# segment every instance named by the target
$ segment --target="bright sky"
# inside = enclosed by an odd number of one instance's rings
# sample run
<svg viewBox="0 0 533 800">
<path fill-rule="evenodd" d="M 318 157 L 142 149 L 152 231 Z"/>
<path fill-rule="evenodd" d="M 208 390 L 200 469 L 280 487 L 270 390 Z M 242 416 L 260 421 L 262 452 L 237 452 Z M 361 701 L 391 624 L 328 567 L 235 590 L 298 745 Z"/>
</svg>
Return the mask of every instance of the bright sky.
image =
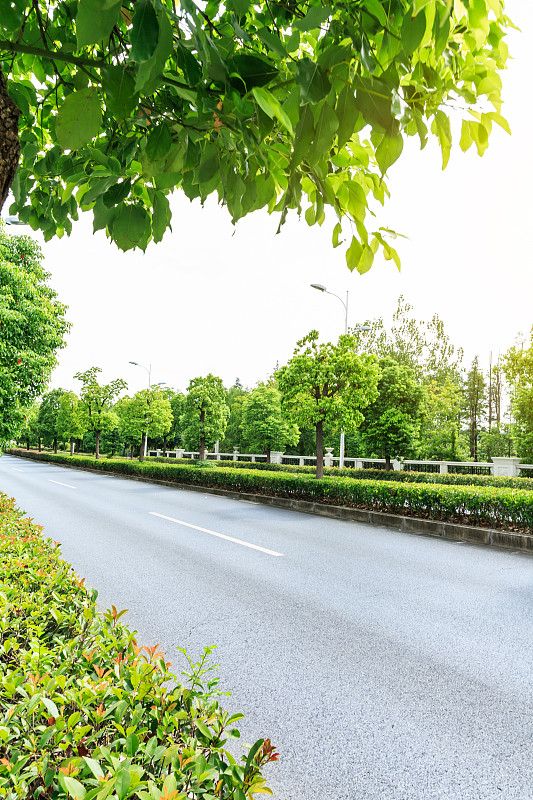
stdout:
<svg viewBox="0 0 533 800">
<path fill-rule="evenodd" d="M 344 310 L 338 300 L 309 288 L 318 281 L 343 298 L 349 290 L 349 324 L 380 316 L 390 319 L 401 293 L 414 307 L 417 318 L 426 320 L 438 312 L 453 343 L 464 348 L 467 360 L 478 354 L 483 364 L 512 345 L 518 332 L 528 333 L 533 323 L 533 277 L 530 234 L 533 223 L 533 160 L 530 68 L 533 45 L 533 4 L 528 0 L 508 0 L 507 13 L 522 30 L 507 37 L 513 59 L 503 77 L 505 103 L 503 113 L 511 124 L 512 138 L 496 128 L 483 159 L 472 149 L 463 155 L 457 143 L 444 173 L 436 146 L 420 152 L 413 141 L 392 170 L 388 181 L 391 197 L 378 221 L 410 237 L 397 240 L 403 271 L 379 258 L 367 275 L 351 274 L 346 267 L 343 247 L 332 249 L 330 225 L 315 230 L 294 215 L 276 237 L 278 217 L 257 213 L 233 227 L 226 211 L 210 201 L 203 209 L 177 192 L 173 201 L 173 228 L 159 245 L 150 245 L 146 253 L 121 253 L 100 233 L 93 237 L 89 213 L 74 225 L 72 236 L 43 245 L 52 285 L 68 308 L 72 329 L 52 379 L 52 386 L 80 390 L 72 375 L 93 365 L 103 367 L 102 379 L 125 377 L 131 394 L 147 385 L 147 372 L 128 363 L 133 360 L 152 368 L 152 383 L 162 381 L 183 392 L 192 377 L 213 372 L 229 387 L 237 377 L 250 388 L 291 356 L 296 340 L 315 327 L 324 339 L 335 339 L 344 327 Z"/>
</svg>

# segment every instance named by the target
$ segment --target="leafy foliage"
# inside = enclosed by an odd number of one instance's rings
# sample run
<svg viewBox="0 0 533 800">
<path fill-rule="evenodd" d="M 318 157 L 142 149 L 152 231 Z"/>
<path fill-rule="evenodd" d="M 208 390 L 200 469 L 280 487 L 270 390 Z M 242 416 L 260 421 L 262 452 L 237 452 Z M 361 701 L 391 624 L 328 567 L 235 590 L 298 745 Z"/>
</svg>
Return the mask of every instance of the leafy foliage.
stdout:
<svg viewBox="0 0 533 800">
<path fill-rule="evenodd" d="M 322 477 L 323 465 L 323 452 L 322 437 L 324 424 L 348 431 L 355 430 L 364 419 L 360 409 L 366 407 L 377 395 L 377 385 L 379 374 L 377 359 L 372 355 L 359 355 L 355 353 L 355 336 L 341 335 L 337 344 L 327 343 L 318 344 L 318 331 L 312 331 L 298 342 L 292 358 L 277 374 L 283 407 L 296 424 L 302 427 L 315 427 L 316 433 L 317 477 Z"/>
<path fill-rule="evenodd" d="M 110 430 L 116 427 L 118 421 L 116 413 L 112 409 L 113 402 L 117 396 L 127 385 L 123 379 L 115 379 L 108 384 L 100 385 L 97 380 L 97 376 L 102 370 L 98 367 L 93 367 L 83 372 L 77 372 L 74 377 L 82 381 L 82 388 L 80 394 L 80 400 L 83 423 L 87 430 L 94 431 L 96 439 L 96 459 L 99 459 L 99 444 L 101 431 Z"/>
<path fill-rule="evenodd" d="M 525 462 L 533 463 L 533 327 L 530 334 L 529 348 L 524 345 L 522 347 L 512 346 L 505 355 L 503 361 L 503 368 L 511 389 L 511 407 L 515 422 L 517 446 L 517 451 Z"/>
<path fill-rule="evenodd" d="M 37 423 L 39 434 L 43 439 L 46 445 L 52 443 L 56 452 L 59 435 L 58 420 L 61 399 L 64 393 L 63 389 L 53 389 L 42 396 L 38 413 Z"/>
<path fill-rule="evenodd" d="M 7 235 L 0 220 L 0 447 L 16 435 L 23 422 L 24 410 L 46 387 L 52 370 L 56 364 L 56 351 L 65 345 L 63 338 L 70 324 L 65 320 L 66 307 L 57 301 L 57 295 L 47 284 L 49 274 L 41 267 L 42 254 L 38 245 L 30 237 Z"/>
<path fill-rule="evenodd" d="M 221 379 L 211 374 L 191 379 L 187 391 L 181 423 L 184 441 L 195 448 L 199 445 L 200 453 L 200 460 L 204 459 L 206 445 L 211 445 L 222 437 L 226 427 L 229 411 L 226 401 L 226 395 Z"/>
<path fill-rule="evenodd" d="M 59 403 L 59 408 L 56 421 L 56 426 L 59 437 L 70 440 L 71 446 L 71 456 L 73 452 L 74 439 L 83 437 L 87 429 L 86 422 L 78 396 L 73 392 L 64 392 L 60 398 Z"/>
<path fill-rule="evenodd" d="M 145 436 L 157 436 L 168 433 L 172 424 L 172 413 L 171 404 L 165 393 L 157 387 L 151 387 L 138 392 L 131 398 L 123 398 L 117 408 L 119 415 L 119 431 L 128 440 L 141 441 L 140 457 L 142 461 L 144 454 Z"/>
<path fill-rule="evenodd" d="M 266 452 L 269 458 L 272 449 L 283 449 L 287 445 L 296 444 L 299 437 L 299 431 L 296 425 L 290 423 L 282 413 L 280 391 L 274 386 L 259 385 L 244 400 L 242 410 L 242 424 L 243 436 L 247 446 L 252 452 Z"/>
<path fill-rule="evenodd" d="M 382 177 L 401 155 L 405 138 L 416 136 L 424 148 L 429 134 L 437 137 L 445 167 L 451 147 L 450 107 L 463 118 L 460 146 L 464 151 L 473 145 L 483 154 L 494 122 L 509 130 L 501 112 L 501 72 L 508 56 L 504 37 L 508 23 L 501 0 L 458 1 L 442 0 L 343 0 L 327 6 L 320 0 L 284 3 L 210 0 L 201 6 L 189 0 L 81 0 L 77 5 L 67 0 L 18 0 L 4 8 L 0 22 L 0 66 L 9 78 L 9 92 L 20 110 L 22 161 L 13 185 L 15 201 L 10 210 L 48 237 L 69 233 L 79 210 L 92 210 L 95 230 L 102 229 L 123 251 L 160 241 L 170 224 L 169 193 L 179 186 L 191 200 L 216 193 L 234 221 L 259 208 L 279 212 L 282 224 L 289 210 L 304 211 L 308 224 L 323 224 L 328 206 L 334 219 L 333 245 L 342 243 L 342 222 L 349 222 L 347 261 L 350 270 L 368 271 L 378 250 L 400 265 L 389 230 L 367 225 L 370 205 L 384 202 L 387 190 Z"/>
<path fill-rule="evenodd" d="M 244 715 L 231 715 L 220 706 L 217 682 L 208 659 L 212 648 L 207 648 L 197 665 L 190 661 L 186 684 L 178 682 L 158 645 L 138 647 L 134 634 L 120 621 L 125 612 L 113 607 L 101 615 L 96 608 L 96 591 L 87 589 L 68 564 L 61 560 L 58 543 L 43 539 L 41 529 L 14 507 L 14 501 L 0 493 L 0 622 L 3 633 L 0 648 L 1 726 L 0 795 L 13 800 L 37 796 L 47 800 L 93 800 L 110 796 L 126 800 L 184 800 L 211 797 L 252 800 L 253 792 L 271 793 L 261 775 L 263 765 L 278 758 L 269 740 L 258 740 L 248 751 L 241 765 L 225 750 L 226 741 L 239 735 L 233 724 Z"/>
<path fill-rule="evenodd" d="M 391 458 L 402 456 L 407 457 L 413 453 L 418 443 L 418 437 L 424 406 L 425 394 L 423 388 L 416 380 L 413 372 L 409 367 L 400 365 L 388 356 L 380 360 L 379 365 L 381 373 L 378 385 L 378 396 L 365 410 L 365 416 L 360 431 L 368 449 L 386 459 L 388 471 L 390 470 Z"/>
</svg>

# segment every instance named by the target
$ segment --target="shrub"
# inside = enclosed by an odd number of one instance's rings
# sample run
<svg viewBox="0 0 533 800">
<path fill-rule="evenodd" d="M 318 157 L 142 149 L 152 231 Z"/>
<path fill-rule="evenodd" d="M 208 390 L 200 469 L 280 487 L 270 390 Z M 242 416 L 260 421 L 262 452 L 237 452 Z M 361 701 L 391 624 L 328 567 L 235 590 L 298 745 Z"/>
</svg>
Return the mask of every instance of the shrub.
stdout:
<svg viewBox="0 0 533 800">
<path fill-rule="evenodd" d="M 406 481 L 355 479 L 347 477 L 329 476 L 319 480 L 308 474 L 294 474 L 269 470 L 201 468 L 191 465 L 120 461 L 102 462 L 87 458 L 45 454 L 45 460 L 57 463 L 74 463 L 96 470 L 112 471 L 127 475 L 139 476 L 189 485 L 194 485 L 240 492 L 252 493 L 370 509 L 387 512 L 466 524 L 499 527 L 530 531 L 533 527 L 533 492 L 504 487 L 496 489 L 484 486 L 457 486 L 426 483 L 410 483 Z M 35 454 L 31 457 L 43 458 L 43 454 Z M 20 451 L 20 455 L 29 455 L 24 451 Z"/>
<path fill-rule="evenodd" d="M 230 715 L 219 706 L 216 680 L 210 676 L 209 647 L 198 664 L 189 663 L 188 686 L 178 684 L 158 647 L 139 647 L 132 632 L 120 621 L 123 614 L 114 607 L 100 615 L 95 608 L 96 591 L 86 589 L 69 565 L 61 560 L 58 544 L 42 538 L 40 527 L 24 516 L 5 495 L 0 494 L 0 623 L 2 631 L 0 650 L 0 796 L 9 800 L 26 798 L 96 800 L 108 798 L 149 800 L 197 798 L 251 798 L 254 791 L 268 791 L 261 774 L 263 765 L 278 758 L 268 739 L 255 742 L 242 766 L 224 749 L 228 739 L 239 734 L 232 726 L 242 715 Z"/>
</svg>

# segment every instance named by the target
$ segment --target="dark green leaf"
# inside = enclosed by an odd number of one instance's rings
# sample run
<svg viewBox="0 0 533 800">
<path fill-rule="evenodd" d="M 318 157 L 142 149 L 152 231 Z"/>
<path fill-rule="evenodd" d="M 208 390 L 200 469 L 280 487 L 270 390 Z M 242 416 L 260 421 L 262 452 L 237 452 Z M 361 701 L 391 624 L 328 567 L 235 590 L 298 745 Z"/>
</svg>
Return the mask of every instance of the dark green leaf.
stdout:
<svg viewBox="0 0 533 800">
<path fill-rule="evenodd" d="M 129 195 L 131 190 L 131 180 L 127 179 L 121 183 L 117 183 L 109 188 L 102 197 L 104 205 L 109 208 L 113 206 L 116 206 L 123 202 Z"/>
<path fill-rule="evenodd" d="M 233 10 L 237 16 L 241 16 L 245 14 L 248 10 L 250 6 L 250 0 L 227 0 L 226 5 L 228 8 Z"/>
<path fill-rule="evenodd" d="M 220 165 L 218 148 L 213 145 L 208 145 L 205 149 L 200 162 L 198 169 L 197 179 L 199 184 L 209 181 L 215 174 L 219 168 Z"/>
<path fill-rule="evenodd" d="M 150 225 L 150 219 L 145 209 L 139 206 L 133 205 L 123 205 L 117 215 L 114 219 L 112 229 L 112 238 L 121 250 L 126 251 L 140 244 Z"/>
<path fill-rule="evenodd" d="M 307 159 L 310 164 L 314 164 L 322 157 L 327 156 L 332 144 L 339 124 L 336 114 L 329 104 L 325 102 L 315 127 L 315 134 Z"/>
<path fill-rule="evenodd" d="M 93 208 L 93 232 L 104 229 L 109 225 L 114 216 L 115 211 L 114 207 L 110 208 L 106 206 L 100 197 L 96 202 Z"/>
<path fill-rule="evenodd" d="M 328 95 L 331 88 L 331 84 L 324 71 L 318 65 L 308 58 L 304 58 L 297 62 L 297 69 L 296 81 L 300 87 L 302 103 L 317 103 Z"/>
<path fill-rule="evenodd" d="M 146 148 L 146 155 L 150 161 L 155 161 L 166 156 L 172 147 L 172 138 L 170 130 L 167 124 L 163 123 L 153 130 L 152 131 L 149 136 Z"/>
<path fill-rule="evenodd" d="M 122 4 L 122 0 L 117 0 L 111 5 L 105 4 L 104 0 L 80 0 L 78 7 L 76 18 L 76 34 L 77 44 L 79 48 L 94 44 L 108 38 L 113 28 L 118 21 Z"/>
<path fill-rule="evenodd" d="M 265 44 L 267 48 L 283 58 L 287 57 L 287 52 L 285 47 L 279 36 L 268 28 L 265 27 L 260 29 L 257 33 L 258 38 Z"/>
<path fill-rule="evenodd" d="M 344 87 L 339 96 L 335 110 L 339 123 L 337 134 L 339 148 L 342 147 L 345 143 L 351 139 L 359 116 L 359 111 L 357 106 L 353 89 L 348 85 Z"/>
<path fill-rule="evenodd" d="M 154 203 L 152 215 L 152 231 L 154 240 L 156 243 L 161 241 L 165 232 L 170 227 L 171 215 L 169 202 L 166 196 L 160 192 L 156 192 L 154 199 Z"/>
<path fill-rule="evenodd" d="M 201 69 L 195 57 L 183 43 L 179 42 L 178 41 L 176 49 L 176 56 L 179 69 L 183 72 L 186 81 L 189 86 L 196 86 L 201 78 Z"/>
<path fill-rule="evenodd" d="M 128 116 L 136 106 L 138 98 L 135 92 L 135 82 L 130 68 L 119 65 L 110 65 L 102 68 L 102 87 L 105 93 L 106 106 L 115 119 L 120 122 Z"/>
<path fill-rule="evenodd" d="M 408 13 L 404 18 L 401 30 L 401 37 L 403 48 L 407 55 L 411 55 L 416 49 L 422 40 L 426 29 L 426 17 L 425 12 L 422 8 L 416 16 Z"/>
<path fill-rule="evenodd" d="M 313 139 L 315 130 L 314 127 L 314 120 L 312 112 L 308 104 L 306 105 L 301 113 L 299 121 L 296 127 L 295 134 L 293 152 L 291 159 L 291 170 L 299 165 L 304 157 L 307 153 Z"/>
<path fill-rule="evenodd" d="M 255 86 L 262 86 L 268 83 L 278 75 L 278 71 L 272 63 L 263 58 L 249 54 L 243 53 L 239 53 L 228 60 L 228 68 L 231 75 L 231 84 L 239 91 L 244 84 L 246 91 L 248 91 Z M 233 75 L 235 72 L 240 77 L 234 78 Z"/>
<path fill-rule="evenodd" d="M 393 123 L 393 119 L 391 111 L 392 99 L 392 93 L 390 88 L 386 84 L 372 78 L 366 78 L 357 76 L 354 80 L 354 85 L 356 89 L 356 104 L 363 116 L 366 122 L 372 126 L 377 125 L 384 129 L 389 129 Z"/>
<path fill-rule="evenodd" d="M 135 9 L 132 21 L 132 28 L 130 33 L 131 51 L 131 57 L 133 61 L 140 62 L 146 61 L 153 56 L 159 39 L 159 24 L 157 16 L 153 6 L 150 0 L 138 0 L 135 4 Z"/>
<path fill-rule="evenodd" d="M 296 19 L 293 26 L 301 31 L 310 31 L 319 27 L 329 19 L 333 12 L 333 8 L 328 6 L 311 6 L 303 19 Z"/>
</svg>

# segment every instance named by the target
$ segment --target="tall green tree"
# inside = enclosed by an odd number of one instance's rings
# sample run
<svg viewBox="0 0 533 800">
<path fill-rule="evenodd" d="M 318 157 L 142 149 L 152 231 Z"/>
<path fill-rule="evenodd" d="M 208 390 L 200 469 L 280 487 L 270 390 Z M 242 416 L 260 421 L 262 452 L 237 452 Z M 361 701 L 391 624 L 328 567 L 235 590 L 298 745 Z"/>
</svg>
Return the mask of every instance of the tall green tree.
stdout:
<svg viewBox="0 0 533 800">
<path fill-rule="evenodd" d="M 275 386 L 258 385 L 244 400 L 242 410 L 242 428 L 245 445 L 252 452 L 265 452 L 269 463 L 272 449 L 283 449 L 288 445 L 295 445 L 299 439 L 299 430 L 296 424 L 290 422 L 282 411 L 281 402 L 281 394 Z"/>
<path fill-rule="evenodd" d="M 0 448 L 16 435 L 24 421 L 24 409 L 47 388 L 51 372 L 57 363 L 56 352 L 64 346 L 64 337 L 70 325 L 65 318 L 66 306 L 58 302 L 56 293 L 48 286 L 49 273 L 42 268 L 42 253 L 37 243 L 27 236 L 15 236 L 7 234 L 0 219 Z"/>
<path fill-rule="evenodd" d="M 314 329 L 297 343 L 293 356 L 288 363 L 278 371 L 277 376 L 284 410 L 297 425 L 303 428 L 314 427 L 316 446 L 316 478 L 323 478 L 323 434 L 325 425 L 337 430 L 342 429 L 349 433 L 357 428 L 363 420 L 362 410 L 377 396 L 377 385 L 379 377 L 379 367 L 375 355 L 355 354 L 356 338 L 350 335 L 342 335 L 337 343 L 318 343 L 319 333 Z"/>
<path fill-rule="evenodd" d="M 522 346 L 516 345 L 510 348 L 502 358 L 503 369 L 511 391 L 511 409 L 514 420 L 516 447 L 517 454 L 527 463 L 533 463 L 533 327 L 531 328 L 529 343 L 525 341 Z"/>
<path fill-rule="evenodd" d="M 31 442 L 38 438 L 38 423 L 39 403 L 35 400 L 30 406 L 23 410 L 23 423 L 19 435 L 21 440 L 25 441 L 27 450 L 29 450 Z"/>
<path fill-rule="evenodd" d="M 484 375 L 479 363 L 477 355 L 472 362 L 471 367 L 466 376 L 463 386 L 463 401 L 465 418 L 468 426 L 468 437 L 470 452 L 470 458 L 475 461 L 478 461 L 478 454 L 479 440 L 481 437 L 481 425 L 484 419 L 487 406 L 486 387 Z"/>
<path fill-rule="evenodd" d="M 237 377 L 234 384 L 227 390 L 226 400 L 229 410 L 229 414 L 223 440 L 221 443 L 221 448 L 223 452 L 231 452 L 236 448 L 241 452 L 243 448 L 243 432 L 242 428 L 243 410 L 244 403 L 249 393 L 242 385 L 238 377 Z"/>
<path fill-rule="evenodd" d="M 64 393 L 63 389 L 53 389 L 42 396 L 37 419 L 38 432 L 46 444 L 53 446 L 54 453 L 57 453 L 58 441 L 61 435 L 58 426 L 58 417 L 61 399 Z"/>
<path fill-rule="evenodd" d="M 103 431 L 111 430 L 118 425 L 118 418 L 113 408 L 114 401 L 120 392 L 127 388 L 126 382 L 122 379 L 115 379 L 109 383 L 102 385 L 98 383 L 97 376 L 102 370 L 98 367 L 92 367 L 84 372 L 78 372 L 73 376 L 82 382 L 82 387 L 80 391 L 80 404 L 82 413 L 83 423 L 88 431 L 92 431 L 95 436 L 95 457 L 99 460 L 100 444 L 100 437 Z"/>
<path fill-rule="evenodd" d="M 282 224 L 289 210 L 303 210 L 308 224 L 322 224 L 328 206 L 333 220 L 333 246 L 341 244 L 343 221 L 348 238 L 347 263 L 351 270 L 368 271 L 378 249 L 400 264 L 387 230 L 367 225 L 369 205 L 383 203 L 387 190 L 382 178 L 402 153 L 405 138 L 418 137 L 422 148 L 431 134 L 439 141 L 444 168 L 448 162 L 452 139 L 449 111 L 462 118 L 460 148 L 484 153 L 494 123 L 509 129 L 501 114 L 500 75 L 508 58 L 504 35 L 510 23 L 504 13 L 503 0 L 364 0 L 343 0 L 325 6 L 321 0 L 283 2 L 235 0 L 212 0 L 198 5 L 190 0 L 18 0 L 3 3 L 0 18 L 0 208 L 12 183 L 15 202 L 10 209 L 35 228 L 42 228 L 46 239 L 69 231 L 80 210 L 93 210 L 94 229 L 104 229 L 122 250 L 159 241 L 170 224 L 169 193 L 179 186 L 191 200 L 216 193 L 235 221 L 259 207 L 278 212 Z"/>
<path fill-rule="evenodd" d="M 171 402 L 163 391 L 157 387 L 150 387 L 136 393 L 131 399 L 125 397 L 117 408 L 120 414 L 119 423 L 119 430 L 127 439 L 140 442 L 139 461 L 144 461 L 144 452 L 146 437 L 165 435 L 170 431 L 172 424 L 172 415 Z"/>
<path fill-rule="evenodd" d="M 186 444 L 194 449 L 199 446 L 199 459 L 204 460 L 206 445 L 211 446 L 223 437 L 229 414 L 229 410 L 226 401 L 226 393 L 221 379 L 211 374 L 204 377 L 198 377 L 191 379 L 187 391 L 182 418 L 182 425 L 183 437 Z"/>
<path fill-rule="evenodd" d="M 401 456 L 408 457 L 414 454 L 418 444 L 418 437 L 424 409 L 425 392 L 410 367 L 399 364 L 389 357 L 381 358 L 379 364 L 381 373 L 378 385 L 378 397 L 365 409 L 364 420 L 359 428 L 367 449 L 379 457 L 385 458 L 387 471 L 391 469 L 391 459 Z"/>
<path fill-rule="evenodd" d="M 59 400 L 59 406 L 56 421 L 56 428 L 59 436 L 64 439 L 68 439 L 70 444 L 70 455 L 74 455 L 74 440 L 82 438 L 87 429 L 87 421 L 78 397 L 74 392 L 67 391 L 63 393 Z"/>
</svg>

